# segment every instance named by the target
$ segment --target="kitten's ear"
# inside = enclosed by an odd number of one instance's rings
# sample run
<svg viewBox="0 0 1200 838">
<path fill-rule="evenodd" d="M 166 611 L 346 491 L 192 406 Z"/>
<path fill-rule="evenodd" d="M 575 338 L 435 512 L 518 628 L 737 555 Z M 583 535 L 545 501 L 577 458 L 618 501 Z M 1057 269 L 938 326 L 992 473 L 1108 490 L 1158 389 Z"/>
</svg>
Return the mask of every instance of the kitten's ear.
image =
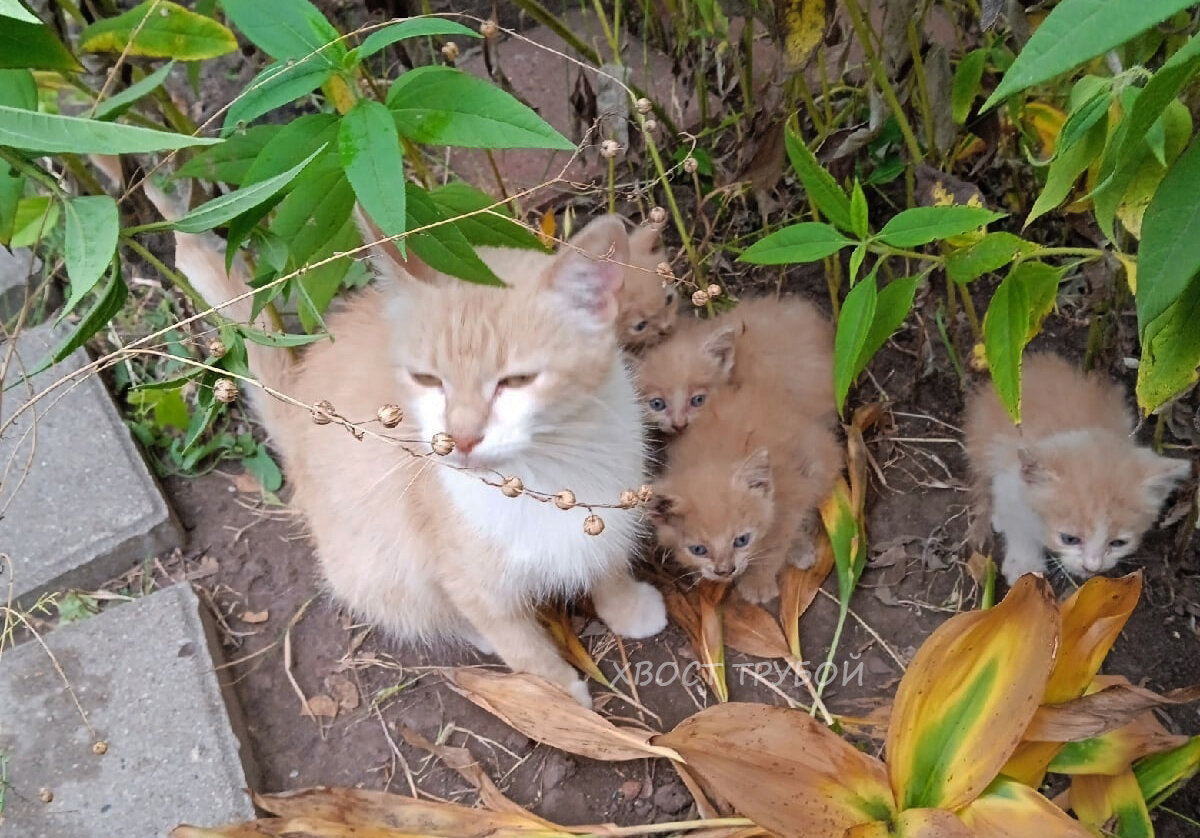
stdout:
<svg viewBox="0 0 1200 838">
<path fill-rule="evenodd" d="M 1178 485 L 1192 475 L 1191 461 L 1187 460 L 1164 457 L 1156 454 L 1148 449 L 1139 449 L 1139 456 L 1143 464 L 1143 490 L 1151 504 L 1157 509 Z"/>
<path fill-rule="evenodd" d="M 631 255 L 648 255 L 654 252 L 660 241 L 661 231 L 653 225 L 645 224 L 636 228 L 629 236 L 629 248 Z"/>
<path fill-rule="evenodd" d="M 629 238 L 622 221 L 616 215 L 606 215 L 595 220 L 583 228 L 564 245 L 546 276 L 545 283 L 561 295 L 571 309 L 585 315 L 596 327 L 609 328 L 615 322 L 618 312 L 618 298 L 624 281 L 624 267 L 629 261 Z"/>
<path fill-rule="evenodd" d="M 732 327 L 727 327 L 718 331 L 706 339 L 702 345 L 701 350 L 715 362 L 722 375 L 727 376 L 731 373 L 735 360 L 735 352 L 736 330 Z"/>
<path fill-rule="evenodd" d="M 772 491 L 772 480 L 768 449 L 760 448 L 749 456 L 737 469 L 733 477 L 734 485 L 768 497 Z"/>
<path fill-rule="evenodd" d="M 679 502 L 676 497 L 661 490 L 656 485 L 651 499 L 645 507 L 648 515 L 655 524 L 662 525 L 667 525 L 678 515 L 679 507 Z"/>
<path fill-rule="evenodd" d="M 1054 473 L 1039 461 L 1027 448 L 1023 447 L 1017 449 L 1017 454 L 1020 465 L 1020 475 L 1023 482 L 1029 485 L 1041 485 L 1051 482 L 1055 477 Z"/>
<path fill-rule="evenodd" d="M 437 276 L 437 272 L 421 261 L 410 248 L 406 248 L 407 255 L 402 254 L 395 241 L 390 240 L 372 220 L 361 205 L 356 203 L 354 208 L 353 217 L 365 244 L 381 241 L 370 250 L 372 263 L 380 274 L 389 278 L 402 280 L 415 279 L 426 282 L 433 282 Z"/>
</svg>

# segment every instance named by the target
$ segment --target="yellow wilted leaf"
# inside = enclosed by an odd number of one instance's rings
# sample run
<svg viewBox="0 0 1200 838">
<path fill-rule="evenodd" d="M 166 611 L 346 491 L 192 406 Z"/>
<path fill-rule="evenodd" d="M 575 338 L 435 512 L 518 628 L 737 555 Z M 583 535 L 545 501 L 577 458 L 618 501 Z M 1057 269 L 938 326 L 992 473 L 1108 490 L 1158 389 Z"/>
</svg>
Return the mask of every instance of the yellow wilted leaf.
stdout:
<svg viewBox="0 0 1200 838">
<path fill-rule="evenodd" d="M 562 654 L 567 660 L 594 680 L 611 689 L 612 685 L 585 648 L 572 628 L 569 616 L 563 607 L 555 608 L 547 608 L 539 611 L 539 619 L 547 629 Z"/>
<path fill-rule="evenodd" d="M 340 114 L 345 114 L 358 102 L 357 97 L 351 89 L 345 78 L 340 75 L 335 74 L 324 84 L 322 88 Z"/>
<path fill-rule="evenodd" d="M 671 587 L 663 592 L 669 616 L 689 637 L 706 682 L 718 700 L 723 702 L 728 700 L 728 692 L 725 678 L 724 642 L 720 602 L 727 588 L 726 584 L 704 581 L 687 593 Z"/>
<path fill-rule="evenodd" d="M 655 738 L 654 742 L 673 748 L 685 758 L 689 767 L 739 812 L 782 838 L 841 838 L 846 829 L 872 821 L 887 821 L 895 813 L 883 763 L 853 747 L 806 713 L 775 706 L 744 703 L 730 703 L 707 708 L 680 723 L 673 731 Z"/>
<path fill-rule="evenodd" d="M 891 786 L 901 808 L 958 808 L 972 801 L 989 785 L 1016 748 L 1042 697 L 1058 643 L 1059 621 L 1053 590 L 1043 578 L 1028 574 L 1019 580 L 1002 602 L 990 609 L 959 614 L 944 623 L 923 643 L 901 681 L 894 704 L 886 745 Z"/>
<path fill-rule="evenodd" d="M 826 26 L 826 0 L 780 0 L 776 5 L 778 28 L 782 34 L 786 69 L 790 72 L 795 72 L 803 68 L 809 61 L 814 51 L 823 40 Z"/>
<path fill-rule="evenodd" d="M 256 821 L 229 825 L 224 827 L 212 828 L 204 828 L 187 825 L 179 825 L 169 833 L 170 838 L 261 838 L 279 834 L 274 830 L 268 830 L 267 826 Z"/>
<path fill-rule="evenodd" d="M 556 241 L 556 234 L 557 230 L 554 209 L 547 209 L 541 217 L 539 224 L 538 237 L 542 245 L 547 248 L 553 248 Z"/>
<path fill-rule="evenodd" d="M 1060 109 L 1048 104 L 1037 102 L 1027 102 L 1022 110 L 1021 119 L 1026 128 L 1035 134 L 1039 141 L 1043 158 L 1048 160 L 1054 155 L 1057 141 L 1066 117 L 1065 113 Z"/>
<path fill-rule="evenodd" d="M 1127 770 L 1117 775 L 1078 775 L 1073 778 L 1069 792 L 1070 806 L 1081 823 L 1099 833 L 1122 835 L 1154 835 L 1146 803 L 1139 785 L 1132 770 Z M 1110 832 L 1104 829 L 1115 816 L 1117 820 L 1116 829 Z M 1085 830 L 1081 835 L 1092 835 Z"/>
<path fill-rule="evenodd" d="M 898 814 L 894 820 L 894 829 L 890 829 L 888 824 L 875 822 L 858 826 L 846 832 L 845 838 L 893 838 L 898 835 L 907 838 L 974 838 L 973 834 L 953 813 L 938 809 L 909 809 Z"/>
<path fill-rule="evenodd" d="M 799 619 L 807 611 L 833 567 L 834 563 L 832 547 L 827 536 L 822 532 L 816 537 L 816 561 L 812 567 L 802 570 L 790 564 L 785 567 L 780 578 L 780 619 L 791 657 L 795 660 L 803 660 L 799 634 Z"/>
<path fill-rule="evenodd" d="M 1057 774 L 1117 774 L 1130 767 L 1135 760 L 1152 753 L 1157 753 L 1181 746 L 1187 742 L 1187 737 L 1170 733 L 1158 720 L 1151 710 L 1138 715 L 1126 725 L 1096 737 L 1078 742 L 1064 744 L 1047 768 Z"/>
<path fill-rule="evenodd" d="M 1014 836 L 1037 836 L 1041 838 L 1095 838 L 1088 830 L 1031 787 L 1002 777 L 993 782 L 984 793 L 958 813 L 959 818 L 969 829 L 968 833 L 976 838 L 1010 838 Z"/>
<path fill-rule="evenodd" d="M 1137 288 L 1137 261 L 1136 256 L 1123 253 L 1118 251 L 1114 251 L 1114 255 L 1124 268 L 1126 281 L 1129 288 L 1130 292 L 1136 294 Z"/>
<path fill-rule="evenodd" d="M 725 641 L 729 646 L 745 654 L 765 658 L 785 658 L 789 656 L 789 647 L 779 625 L 771 615 L 762 607 L 746 601 L 735 595 L 725 602 L 722 613 Z"/>
</svg>

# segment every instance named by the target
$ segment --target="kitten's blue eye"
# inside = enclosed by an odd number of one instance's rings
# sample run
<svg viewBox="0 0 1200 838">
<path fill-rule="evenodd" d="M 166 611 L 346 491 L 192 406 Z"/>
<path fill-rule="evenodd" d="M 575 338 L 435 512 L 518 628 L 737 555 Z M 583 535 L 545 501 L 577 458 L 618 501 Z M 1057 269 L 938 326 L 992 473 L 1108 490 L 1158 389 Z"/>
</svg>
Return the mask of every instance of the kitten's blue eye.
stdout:
<svg viewBox="0 0 1200 838">
<path fill-rule="evenodd" d="M 648 405 L 650 409 L 656 412 L 661 412 L 665 410 L 667 406 L 665 400 L 661 398 L 654 398 L 649 400 Z"/>
<path fill-rule="evenodd" d="M 707 547 L 703 545 L 695 544 L 693 545 L 689 545 L 687 548 L 692 555 L 699 557 L 707 556 L 708 552 Z"/>
<path fill-rule="evenodd" d="M 733 546 L 736 548 L 743 548 L 748 545 L 751 539 L 751 534 L 747 532 L 736 537 L 733 541 Z"/>
<path fill-rule="evenodd" d="M 1059 538 L 1063 545 L 1068 546 L 1077 546 L 1081 544 L 1081 539 L 1079 536 L 1063 533 L 1059 533 Z"/>
<path fill-rule="evenodd" d="M 641 332 L 645 330 L 650 323 L 646 320 L 641 320 L 633 326 L 633 332 Z"/>
<path fill-rule="evenodd" d="M 674 304 L 676 297 L 674 292 L 669 292 L 666 296 L 666 303 L 668 306 Z"/>
<path fill-rule="evenodd" d="M 706 400 L 706 394 L 702 393 L 697 393 L 690 398 L 690 405 L 695 408 L 703 406 Z"/>
<path fill-rule="evenodd" d="M 1109 542 L 1109 546 L 1113 548 L 1121 548 L 1127 546 L 1130 540 L 1123 538 L 1117 538 L 1119 539 L 1114 539 Z"/>
</svg>

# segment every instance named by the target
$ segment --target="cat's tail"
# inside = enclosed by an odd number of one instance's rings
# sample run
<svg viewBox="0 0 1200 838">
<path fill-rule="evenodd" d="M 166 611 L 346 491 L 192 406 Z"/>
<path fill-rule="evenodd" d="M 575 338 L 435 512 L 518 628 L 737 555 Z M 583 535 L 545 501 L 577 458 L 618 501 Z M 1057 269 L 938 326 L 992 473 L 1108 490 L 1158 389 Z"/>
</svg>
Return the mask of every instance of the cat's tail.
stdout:
<svg viewBox="0 0 1200 838">
<path fill-rule="evenodd" d="M 175 236 L 175 266 L 188 280 L 203 299 L 226 319 L 251 325 L 267 331 L 274 331 L 264 317 L 252 318 L 252 297 L 247 266 L 239 254 L 232 261 L 230 271 L 225 268 L 226 245 L 221 238 L 210 232 L 195 234 L 176 231 Z M 263 387 L 286 394 L 290 385 L 294 363 L 290 350 L 267 347 L 245 340 L 248 367 Z M 259 387 L 248 384 L 239 388 L 272 435 L 278 434 L 282 424 L 281 417 L 288 406 Z M 178 193 L 168 194 L 148 179 L 142 184 L 145 193 L 167 221 L 173 221 L 184 215 L 188 202 L 188 185 L 177 182 Z"/>
</svg>

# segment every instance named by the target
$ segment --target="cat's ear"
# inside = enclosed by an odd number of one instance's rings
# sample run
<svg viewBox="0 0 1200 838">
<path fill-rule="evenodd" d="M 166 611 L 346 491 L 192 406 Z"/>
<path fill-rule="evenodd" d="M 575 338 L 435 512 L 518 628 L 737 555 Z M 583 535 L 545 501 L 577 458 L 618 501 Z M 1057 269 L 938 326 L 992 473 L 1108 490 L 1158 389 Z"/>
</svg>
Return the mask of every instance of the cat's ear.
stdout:
<svg viewBox="0 0 1200 838">
<path fill-rule="evenodd" d="M 426 282 L 433 282 L 439 273 L 427 265 L 408 247 L 403 255 L 396 243 L 388 238 L 369 216 L 360 204 L 355 203 L 353 217 L 365 244 L 381 242 L 371 248 L 371 262 L 381 275 L 389 278 L 403 280 L 414 279 Z"/>
<path fill-rule="evenodd" d="M 1023 482 L 1029 485 L 1044 485 L 1055 479 L 1054 473 L 1042 463 L 1025 447 L 1021 447 L 1016 451 L 1020 465 L 1020 476 Z"/>
<path fill-rule="evenodd" d="M 1177 486 L 1191 475 L 1192 469 L 1190 461 L 1160 456 L 1148 449 L 1139 449 L 1139 458 L 1142 462 L 1143 478 L 1143 490 L 1150 504 L 1157 509 Z"/>
<path fill-rule="evenodd" d="M 712 359 L 720 371 L 722 375 L 727 377 L 731 373 L 735 360 L 735 350 L 736 332 L 733 327 L 726 327 L 716 332 L 705 340 L 701 347 L 702 352 Z"/>
<path fill-rule="evenodd" d="M 760 448 L 750 455 L 738 468 L 735 472 L 733 478 L 734 485 L 764 496 L 770 496 L 772 492 L 772 479 L 768 449 Z"/>
<path fill-rule="evenodd" d="M 631 255 L 648 255 L 654 252 L 659 243 L 661 232 L 655 225 L 645 224 L 636 228 L 629 236 L 629 248 Z"/>
<path fill-rule="evenodd" d="M 545 278 L 547 286 L 559 294 L 571 310 L 582 315 L 593 325 L 600 328 L 610 328 L 617 318 L 619 305 L 618 300 L 623 283 L 625 266 L 629 261 L 629 238 L 623 223 L 616 215 L 605 215 L 584 227 L 563 246 Z"/>
<path fill-rule="evenodd" d="M 679 500 L 674 496 L 656 486 L 650 501 L 645 506 L 648 515 L 654 523 L 661 526 L 668 525 L 679 515 Z"/>
</svg>

